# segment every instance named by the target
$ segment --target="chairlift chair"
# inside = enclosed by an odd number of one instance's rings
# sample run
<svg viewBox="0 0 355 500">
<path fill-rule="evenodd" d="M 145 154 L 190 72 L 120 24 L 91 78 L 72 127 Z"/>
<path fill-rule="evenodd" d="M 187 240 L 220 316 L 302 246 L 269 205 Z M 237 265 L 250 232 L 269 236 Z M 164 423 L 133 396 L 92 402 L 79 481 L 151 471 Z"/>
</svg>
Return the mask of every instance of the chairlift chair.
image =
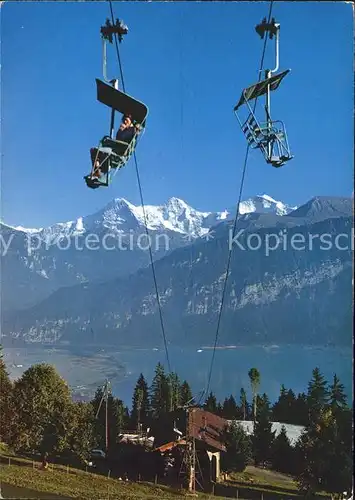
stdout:
<svg viewBox="0 0 355 500">
<path fill-rule="evenodd" d="M 122 41 L 123 35 L 127 34 L 128 30 L 127 26 L 121 21 L 117 20 L 114 26 L 107 20 L 106 25 L 100 29 L 103 42 L 103 68 L 104 82 L 96 77 L 97 96 L 97 100 L 111 109 L 110 134 L 103 137 L 98 144 L 96 157 L 92 159 L 92 166 L 91 173 L 84 178 L 88 187 L 95 189 L 101 186 L 109 186 L 111 172 L 116 171 L 121 168 L 127 163 L 134 152 L 138 141 L 138 137 L 144 130 L 148 113 L 148 109 L 146 105 L 118 89 L 118 79 L 107 80 L 106 63 L 106 42 L 112 43 L 114 33 L 119 37 L 119 42 Z M 125 115 L 131 115 L 133 123 L 136 129 L 133 139 L 129 143 L 123 141 L 115 140 L 114 136 L 115 112 Z M 100 179 L 92 176 L 97 168 L 97 163 L 103 175 Z"/>
<path fill-rule="evenodd" d="M 290 70 L 286 70 L 281 73 L 274 75 L 255 84 L 243 90 L 242 94 L 234 110 L 236 116 L 243 132 L 251 148 L 259 148 L 262 152 L 265 158 L 266 162 L 276 167 L 280 167 L 286 162 L 293 158 L 290 151 L 285 125 L 281 120 L 272 120 L 266 107 L 265 109 L 268 119 L 265 123 L 259 121 L 251 106 L 250 102 L 268 92 L 268 86 L 271 92 L 278 88 L 283 78 L 288 74 Z M 247 109 L 247 117 L 239 110 L 244 103 Z"/>
<path fill-rule="evenodd" d="M 265 17 L 262 22 L 255 27 L 256 32 L 263 39 L 268 32 L 270 40 L 275 36 L 275 47 L 276 65 L 273 70 L 265 70 L 265 79 L 254 84 L 243 90 L 240 99 L 234 108 L 234 112 L 237 118 L 250 147 L 260 149 L 267 163 L 275 167 L 280 167 L 294 157 L 291 154 L 285 126 L 283 122 L 279 120 L 272 120 L 270 113 L 270 93 L 278 88 L 282 80 L 291 71 L 288 69 L 280 73 L 276 73 L 279 67 L 279 36 L 280 24 L 275 22 L 274 18 L 268 23 Z M 260 122 L 250 103 L 256 99 L 266 94 L 265 113 L 265 122 Z"/>
</svg>

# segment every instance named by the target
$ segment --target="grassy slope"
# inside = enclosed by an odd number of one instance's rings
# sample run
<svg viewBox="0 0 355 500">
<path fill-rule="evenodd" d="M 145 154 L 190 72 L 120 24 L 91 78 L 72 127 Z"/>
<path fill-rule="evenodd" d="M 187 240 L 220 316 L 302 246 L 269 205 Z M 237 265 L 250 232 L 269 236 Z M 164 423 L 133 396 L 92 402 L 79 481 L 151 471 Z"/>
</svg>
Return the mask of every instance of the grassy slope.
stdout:
<svg viewBox="0 0 355 500">
<path fill-rule="evenodd" d="M 231 495 L 238 490 L 239 498 L 243 497 L 251 499 L 260 499 L 262 492 L 264 500 L 270 499 L 274 500 L 278 499 L 283 500 L 290 498 L 301 498 L 298 492 L 297 484 L 293 477 L 289 475 L 270 470 L 252 466 L 248 466 L 245 471 L 238 473 L 231 473 L 228 478 L 221 487 L 216 489 L 217 494 Z M 324 500 L 331 497 L 324 493 L 320 493 L 314 498 L 321 498 Z"/>
<path fill-rule="evenodd" d="M 239 482 L 243 484 L 256 485 L 254 486 L 268 485 L 292 490 L 297 491 L 297 485 L 292 476 L 276 472 L 271 470 L 259 468 L 252 466 L 248 466 L 244 472 L 238 473 L 232 473 L 230 478 L 235 482 Z"/>
<path fill-rule="evenodd" d="M 57 494 L 69 498 L 79 498 L 83 500 L 109 499 L 119 498 L 123 500 L 147 498 L 175 499 L 180 496 L 179 492 L 175 492 L 164 487 L 141 483 L 135 483 L 123 482 L 91 473 L 87 473 L 73 469 L 68 473 L 63 469 L 55 468 L 44 471 L 30 466 L 9 465 L 2 464 L 0 475 L 1 481 L 5 483 L 26 488 L 33 490 Z"/>
<path fill-rule="evenodd" d="M 68 469 L 64 466 L 51 464 L 49 470 L 44 471 L 39 468 L 40 463 L 18 457 L 12 457 L 3 450 L 0 468 L 0 481 L 15 486 L 26 488 L 40 492 L 46 492 L 60 495 L 64 498 L 78 498 L 85 500 L 108 499 L 112 500 L 118 498 L 124 500 L 158 498 L 162 500 L 172 500 L 186 496 L 186 492 L 174 490 L 164 486 L 147 483 L 139 483 L 125 482 L 76 469 Z M 238 491 L 240 500 L 247 498 L 251 499 L 255 498 L 260 499 L 263 492 L 264 500 L 273 499 L 298 498 L 297 486 L 292 477 L 287 475 L 264 469 L 248 466 L 244 472 L 231 474 L 228 480 L 221 484 L 216 485 L 215 494 L 225 497 L 235 496 L 236 489 Z M 199 498 L 213 498 L 208 495 L 199 494 Z M 322 495 L 323 499 L 328 497 Z"/>
</svg>

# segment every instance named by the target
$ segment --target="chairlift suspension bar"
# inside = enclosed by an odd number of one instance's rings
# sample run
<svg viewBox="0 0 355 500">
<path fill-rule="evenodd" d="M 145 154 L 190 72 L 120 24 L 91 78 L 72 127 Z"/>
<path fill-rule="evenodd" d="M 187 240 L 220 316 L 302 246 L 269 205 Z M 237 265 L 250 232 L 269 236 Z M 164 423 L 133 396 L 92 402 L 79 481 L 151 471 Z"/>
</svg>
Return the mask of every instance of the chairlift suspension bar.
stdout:
<svg viewBox="0 0 355 500">
<path fill-rule="evenodd" d="M 266 78 L 269 79 L 273 73 L 277 71 L 279 67 L 279 35 L 280 23 L 274 23 L 275 31 L 275 53 L 276 65 L 274 69 L 266 71 Z M 271 133 L 272 124 L 270 110 L 271 112 L 270 88 L 269 84 L 266 97 L 266 120 L 268 124 L 268 132 Z M 271 157 L 272 153 L 272 145 L 270 141 L 268 144 L 268 156 Z"/>
<path fill-rule="evenodd" d="M 266 98 L 266 104 L 265 108 L 266 114 L 266 120 L 268 128 L 268 132 L 270 135 L 271 131 L 272 125 L 270 113 L 270 83 L 267 87 Z M 271 142 L 268 142 L 267 146 L 268 150 L 268 156 L 271 157 L 272 151 L 272 147 Z M 265 78 L 268 79 L 271 77 L 271 71 L 266 69 L 265 74 Z"/>
<path fill-rule="evenodd" d="M 128 33 L 128 28 L 123 22 L 116 18 L 116 24 L 111 23 L 109 19 L 106 20 L 106 25 L 102 26 L 100 30 L 102 39 L 103 47 L 103 75 L 106 82 L 110 81 L 107 76 L 107 42 L 113 44 L 113 36 L 116 34 L 120 44 L 123 40 L 123 36 Z"/>
<path fill-rule="evenodd" d="M 279 37 L 280 23 L 276 23 L 275 25 L 276 29 L 275 42 L 275 54 L 276 64 L 275 68 L 270 72 L 272 73 L 276 72 L 279 68 Z"/>
<path fill-rule="evenodd" d="M 275 18 L 272 18 L 271 22 L 267 22 L 265 17 L 262 22 L 255 27 L 256 31 L 263 40 L 265 33 L 269 32 L 269 37 L 271 40 L 275 34 L 275 57 L 276 61 L 274 70 L 265 70 L 265 79 L 267 80 L 278 70 L 279 66 L 279 36 L 280 24 L 275 22 Z M 270 109 L 271 105 L 270 94 L 271 87 L 267 84 L 266 101 L 265 106 L 266 116 L 266 120 L 268 132 L 270 135 L 272 127 L 272 124 L 270 116 Z M 272 145 L 270 141 L 268 144 L 268 156 L 271 157 L 272 153 Z"/>
<path fill-rule="evenodd" d="M 111 110 L 111 115 L 110 130 L 110 134 L 111 139 L 114 139 L 114 134 L 115 116 L 115 110 L 113 107 Z M 118 81 L 119 80 L 115 79 L 110 82 L 115 89 L 116 90 L 118 90 Z"/>
<path fill-rule="evenodd" d="M 275 33 L 275 54 L 276 64 L 274 70 L 265 69 L 265 79 L 270 79 L 273 73 L 277 71 L 279 67 L 279 34 L 280 24 L 275 22 L 274 17 L 271 24 L 264 24 L 263 30 L 268 31 L 271 39 Z M 269 135 L 271 134 L 272 126 L 271 115 L 270 110 L 271 112 L 270 84 L 267 86 L 266 101 L 265 109 L 266 113 L 266 121 Z M 267 145 L 268 155 L 269 159 L 272 155 L 272 143 L 269 141 Z"/>
<path fill-rule="evenodd" d="M 107 82 L 109 81 L 107 77 L 107 50 L 106 41 L 103 37 L 102 40 L 102 52 L 103 68 L 102 73 L 103 71 L 103 77 L 105 82 Z"/>
</svg>

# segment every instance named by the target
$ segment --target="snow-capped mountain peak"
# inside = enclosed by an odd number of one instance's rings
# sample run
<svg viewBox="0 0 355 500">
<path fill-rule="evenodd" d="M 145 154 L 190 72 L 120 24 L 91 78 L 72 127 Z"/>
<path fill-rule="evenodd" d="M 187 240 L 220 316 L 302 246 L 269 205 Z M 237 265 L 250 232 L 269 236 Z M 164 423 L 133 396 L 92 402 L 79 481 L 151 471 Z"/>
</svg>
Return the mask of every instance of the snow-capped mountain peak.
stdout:
<svg viewBox="0 0 355 500">
<path fill-rule="evenodd" d="M 17 230 L 15 231 L 23 232 L 29 234 L 33 234 L 38 233 L 44 229 L 42 228 L 26 228 L 22 226 L 12 226 L 1 221 L 0 222 L 1 224 L 6 227 L 12 230 Z"/>
<path fill-rule="evenodd" d="M 187 208 L 188 206 L 185 201 L 179 198 L 175 197 L 171 197 L 167 202 L 166 205 L 175 209 Z"/>
<path fill-rule="evenodd" d="M 241 202 L 239 212 L 240 214 L 244 214 L 252 212 L 263 213 L 274 213 L 281 216 L 286 215 L 293 210 L 294 210 L 298 207 L 292 207 L 280 201 L 278 201 L 266 194 L 258 195 L 247 200 Z"/>
<path fill-rule="evenodd" d="M 146 219 L 148 228 L 152 230 L 161 230 L 165 229 L 185 234 L 189 233 L 196 237 L 205 232 L 202 227 L 203 221 L 210 213 L 200 212 L 194 209 L 184 201 L 176 197 L 172 197 L 163 205 L 156 206 L 152 205 L 146 205 L 143 212 L 142 206 L 134 207 L 134 213 L 141 224 L 145 225 L 145 217 Z"/>
<path fill-rule="evenodd" d="M 35 233 L 41 232 L 40 231 L 44 228 L 35 229 L 37 228 L 25 228 L 21 226 L 18 226 L 14 228 L 14 229 L 25 232 L 30 234 Z"/>
</svg>

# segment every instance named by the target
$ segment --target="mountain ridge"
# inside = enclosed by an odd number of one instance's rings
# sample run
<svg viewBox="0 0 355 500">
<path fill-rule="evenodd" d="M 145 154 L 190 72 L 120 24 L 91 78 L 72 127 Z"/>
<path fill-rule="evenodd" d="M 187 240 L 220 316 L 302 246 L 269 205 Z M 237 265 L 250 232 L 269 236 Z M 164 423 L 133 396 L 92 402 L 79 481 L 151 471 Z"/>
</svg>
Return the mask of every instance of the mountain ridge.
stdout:
<svg viewBox="0 0 355 500">
<path fill-rule="evenodd" d="M 238 340 L 245 342 L 299 343 L 348 345 L 351 341 L 352 321 L 352 253 L 350 246 L 346 250 L 334 247 L 322 248 L 322 242 L 316 238 L 311 249 L 299 250 L 278 248 L 267 256 L 263 248 L 244 251 L 237 247 L 232 255 L 231 274 L 229 278 L 221 337 L 225 342 L 235 344 L 236 338 L 233 332 L 237 328 Z M 129 277 L 120 277 L 100 284 L 88 283 L 58 291 L 33 308 L 16 315 L 4 317 L 4 331 L 9 338 L 14 336 L 29 342 L 53 341 L 53 334 L 61 341 L 71 343 L 90 342 L 90 328 L 100 332 L 102 344 L 119 344 L 156 345 L 159 326 L 157 305 L 150 268 L 140 268 Z M 213 336 L 224 280 L 230 222 L 226 221 L 218 226 L 219 230 L 209 241 L 199 237 L 191 245 L 178 248 L 156 261 L 155 268 L 164 320 L 172 342 L 200 344 Z M 311 234 L 347 235 L 351 237 L 353 217 L 352 210 L 326 213 L 326 203 L 321 216 L 312 221 L 299 217 L 273 216 L 283 228 L 289 238 L 301 233 L 306 239 Z M 240 241 L 244 244 L 252 230 L 264 241 L 270 227 L 261 222 L 260 227 L 250 226 L 247 218 L 241 218 L 245 228 Z M 257 221 L 271 214 L 250 214 Z"/>
<path fill-rule="evenodd" d="M 118 276 L 135 272 L 138 268 L 150 265 L 147 251 L 136 246 L 132 252 L 124 251 L 131 246 L 131 240 L 135 242 L 146 234 L 142 207 L 137 207 L 124 198 L 115 198 L 98 211 L 92 214 L 78 218 L 73 221 L 59 222 L 48 227 L 36 229 L 18 226 L 17 229 L 0 222 L 1 242 L 3 248 L 9 240 L 11 244 L 5 255 L 1 252 L 3 269 L 2 278 L 2 310 L 19 310 L 33 305 L 63 286 L 71 286 L 78 283 L 107 280 L 111 275 Z M 160 235 L 166 237 L 157 249 L 151 249 L 154 261 L 175 248 L 183 246 L 198 238 L 208 234 L 212 227 L 219 223 L 232 218 L 233 211 L 211 212 L 204 212 L 196 210 L 179 198 L 172 197 L 165 204 L 157 206 L 149 205 L 144 206 L 147 217 L 149 233 L 154 238 Z M 262 210 L 277 213 L 290 211 L 291 207 L 266 195 L 247 199 L 242 206 L 243 214 Z M 88 247 L 87 240 L 98 240 L 97 248 Z M 102 248 L 104 242 L 109 241 L 113 249 Z"/>
<path fill-rule="evenodd" d="M 128 209 L 140 224 L 144 224 L 143 207 L 134 205 L 125 198 L 114 198 L 101 209 L 94 213 L 86 216 L 80 216 L 74 220 L 63 222 L 57 222 L 47 227 L 35 228 L 28 228 L 21 226 L 13 226 L 9 225 L 4 222 L 0 223 L 10 229 L 33 235 L 42 235 L 43 238 L 50 241 L 52 234 L 56 235 L 62 231 L 62 236 L 68 236 L 83 233 L 86 220 L 89 228 L 97 224 L 100 219 L 103 224 L 118 223 L 123 222 L 117 214 L 122 210 Z M 159 205 L 153 205 L 147 204 L 144 207 L 148 222 L 148 229 L 154 230 L 163 228 L 186 233 L 190 231 L 184 231 L 178 223 L 177 219 L 185 213 L 187 218 L 207 219 L 209 227 L 214 219 L 217 221 L 224 220 L 229 216 L 234 216 L 236 207 L 221 211 L 216 212 L 196 210 L 182 199 L 175 197 L 171 197 L 165 204 Z M 242 215 L 247 213 L 256 212 L 264 213 L 273 212 L 279 215 L 284 215 L 297 208 L 289 206 L 283 202 L 275 200 L 269 195 L 264 194 L 262 195 L 257 195 L 241 202 L 239 212 Z M 175 224 L 169 223 L 165 226 L 163 221 L 169 221 L 169 214 L 174 220 Z M 194 224 L 190 224 L 187 229 L 195 229 Z M 191 231 L 194 236 L 201 235 Z"/>
</svg>

